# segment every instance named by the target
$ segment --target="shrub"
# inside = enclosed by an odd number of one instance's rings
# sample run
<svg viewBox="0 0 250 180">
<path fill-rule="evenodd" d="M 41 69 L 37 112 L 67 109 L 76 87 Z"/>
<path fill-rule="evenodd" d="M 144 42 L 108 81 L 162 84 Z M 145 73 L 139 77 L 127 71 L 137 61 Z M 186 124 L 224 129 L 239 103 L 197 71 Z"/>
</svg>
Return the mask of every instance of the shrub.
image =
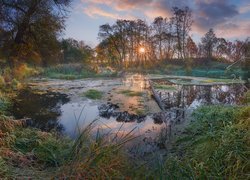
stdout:
<svg viewBox="0 0 250 180">
<path fill-rule="evenodd" d="M 39 72 L 33 68 L 29 67 L 25 64 L 22 64 L 17 67 L 13 69 L 13 73 L 15 78 L 19 80 L 22 80 L 31 76 L 33 76 L 39 74 Z"/>
</svg>

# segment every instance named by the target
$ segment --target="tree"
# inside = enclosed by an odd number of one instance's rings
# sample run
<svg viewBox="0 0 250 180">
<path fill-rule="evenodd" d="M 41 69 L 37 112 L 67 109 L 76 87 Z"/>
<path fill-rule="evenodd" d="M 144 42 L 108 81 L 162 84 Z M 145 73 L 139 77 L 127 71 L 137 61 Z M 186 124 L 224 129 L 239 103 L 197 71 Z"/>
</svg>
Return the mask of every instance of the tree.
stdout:
<svg viewBox="0 0 250 180">
<path fill-rule="evenodd" d="M 197 56 L 198 50 L 198 49 L 195 43 L 191 37 L 189 36 L 187 40 L 187 46 L 186 44 L 187 50 L 187 57 L 189 58 L 193 58 Z"/>
<path fill-rule="evenodd" d="M 227 52 L 227 46 L 228 42 L 223 38 L 217 38 L 217 43 L 215 49 L 215 54 L 216 58 L 223 58 L 223 60 L 226 56 Z"/>
<path fill-rule="evenodd" d="M 187 7 L 186 7 L 182 9 L 177 7 L 173 7 L 172 11 L 174 16 L 171 19 L 173 25 L 175 29 L 175 35 L 177 39 L 177 42 L 178 58 L 186 59 L 186 46 L 187 38 L 191 29 L 192 23 L 193 23 L 191 10 Z"/>
<path fill-rule="evenodd" d="M 154 40 L 156 43 L 158 47 L 158 49 L 160 60 L 164 59 L 163 58 L 163 49 L 164 43 L 167 37 L 166 38 L 167 24 L 167 19 L 162 17 L 156 17 L 153 22 L 153 30 L 155 31 L 154 36 Z"/>
<path fill-rule="evenodd" d="M 214 29 L 210 29 L 201 40 L 202 41 L 202 45 L 205 57 L 209 58 L 210 59 L 212 58 L 215 46 L 217 42 L 217 38 L 213 30 Z"/>
<path fill-rule="evenodd" d="M 63 52 L 63 63 L 76 62 L 86 62 L 92 59 L 93 57 L 94 52 L 91 47 L 87 46 L 83 41 L 78 41 L 74 39 L 70 38 L 68 39 L 63 39 L 61 43 L 61 48 Z"/>
<path fill-rule="evenodd" d="M 0 0 L 0 7 L 1 11 L 0 22 L 0 36 L 4 37 L 0 45 L 0 47 L 4 53 L 5 57 L 8 58 L 9 63 L 12 67 L 17 64 L 25 61 L 28 59 L 33 59 L 34 55 L 41 56 L 44 65 L 48 64 L 49 60 L 53 60 L 58 55 L 60 51 L 60 47 L 57 38 L 58 35 L 62 30 L 64 26 L 64 19 L 66 18 L 67 12 L 66 8 L 70 5 L 71 0 L 4 0 Z"/>
</svg>

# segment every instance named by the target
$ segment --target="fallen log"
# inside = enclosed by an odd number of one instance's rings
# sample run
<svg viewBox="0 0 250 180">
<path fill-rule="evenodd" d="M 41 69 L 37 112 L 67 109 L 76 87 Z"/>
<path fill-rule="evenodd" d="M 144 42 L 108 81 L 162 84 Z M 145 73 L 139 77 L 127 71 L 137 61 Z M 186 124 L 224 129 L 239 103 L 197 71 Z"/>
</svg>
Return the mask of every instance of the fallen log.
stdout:
<svg viewBox="0 0 250 180">
<path fill-rule="evenodd" d="M 150 87 L 154 97 L 158 105 L 161 109 L 162 111 L 166 111 L 164 105 L 161 100 L 154 88 L 153 86 L 153 82 L 150 80 L 148 80 L 149 82 Z"/>
</svg>

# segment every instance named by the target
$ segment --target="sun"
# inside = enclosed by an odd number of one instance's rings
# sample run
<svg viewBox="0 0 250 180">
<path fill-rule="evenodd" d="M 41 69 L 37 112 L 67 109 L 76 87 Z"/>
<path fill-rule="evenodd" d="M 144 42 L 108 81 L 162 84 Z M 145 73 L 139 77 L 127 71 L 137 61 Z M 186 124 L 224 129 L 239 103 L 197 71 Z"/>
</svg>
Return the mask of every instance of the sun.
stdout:
<svg viewBox="0 0 250 180">
<path fill-rule="evenodd" d="M 139 49 L 139 53 L 145 53 L 145 48 L 144 47 L 140 47 Z"/>
</svg>

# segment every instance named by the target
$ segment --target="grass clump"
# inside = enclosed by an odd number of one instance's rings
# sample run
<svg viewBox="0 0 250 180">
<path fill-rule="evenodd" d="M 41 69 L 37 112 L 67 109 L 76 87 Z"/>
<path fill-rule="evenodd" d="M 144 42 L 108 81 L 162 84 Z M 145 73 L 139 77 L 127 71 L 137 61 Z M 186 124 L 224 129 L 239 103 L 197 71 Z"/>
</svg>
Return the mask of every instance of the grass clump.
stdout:
<svg viewBox="0 0 250 180">
<path fill-rule="evenodd" d="M 99 91 L 94 89 L 91 89 L 89 90 L 84 93 L 85 97 L 92 99 L 101 99 L 102 97 L 102 92 Z"/>
<path fill-rule="evenodd" d="M 41 132 L 38 130 L 30 128 L 18 128 L 14 133 L 14 142 L 12 146 L 15 150 L 24 154 L 31 153 L 35 156 L 38 162 L 47 166 L 57 166 L 62 165 L 68 155 L 69 154 L 71 145 L 69 140 L 62 138 L 60 138 L 53 134 L 49 133 L 45 133 Z"/>
<path fill-rule="evenodd" d="M 120 93 L 125 95 L 128 96 L 132 97 L 137 96 L 143 96 L 143 92 L 134 91 L 130 90 L 123 90 L 118 93 Z"/>
<path fill-rule="evenodd" d="M 91 126 L 88 126 L 80 135 L 75 141 L 71 152 L 70 161 L 62 167 L 62 169 L 57 176 L 65 178 L 74 178 L 97 179 L 109 179 L 115 178 L 124 179 L 129 175 L 125 173 L 130 167 L 128 163 L 128 160 L 121 150 L 122 147 L 126 142 L 131 140 L 132 138 L 129 133 L 119 138 L 116 136 L 111 141 L 109 137 L 110 134 L 106 135 L 101 135 L 100 131 L 98 131 L 95 138 L 90 138 L 90 132 L 92 128 Z"/>
<path fill-rule="evenodd" d="M 165 169 L 165 174 L 178 179 L 188 178 L 189 179 L 211 179 L 215 178 L 220 179 L 249 179 L 249 171 L 250 165 L 248 160 L 249 158 L 249 149 L 250 143 L 248 137 L 249 137 L 250 117 L 250 107 L 234 107 L 212 106 L 207 107 L 202 107 L 194 112 L 194 121 L 187 130 L 185 135 L 181 136 L 176 143 L 176 150 L 172 158 L 167 159 Z"/>
<path fill-rule="evenodd" d="M 157 84 L 153 87 L 155 87 L 155 89 L 159 89 L 173 91 L 177 90 L 178 89 L 174 86 L 170 85 L 163 85 Z"/>
</svg>

